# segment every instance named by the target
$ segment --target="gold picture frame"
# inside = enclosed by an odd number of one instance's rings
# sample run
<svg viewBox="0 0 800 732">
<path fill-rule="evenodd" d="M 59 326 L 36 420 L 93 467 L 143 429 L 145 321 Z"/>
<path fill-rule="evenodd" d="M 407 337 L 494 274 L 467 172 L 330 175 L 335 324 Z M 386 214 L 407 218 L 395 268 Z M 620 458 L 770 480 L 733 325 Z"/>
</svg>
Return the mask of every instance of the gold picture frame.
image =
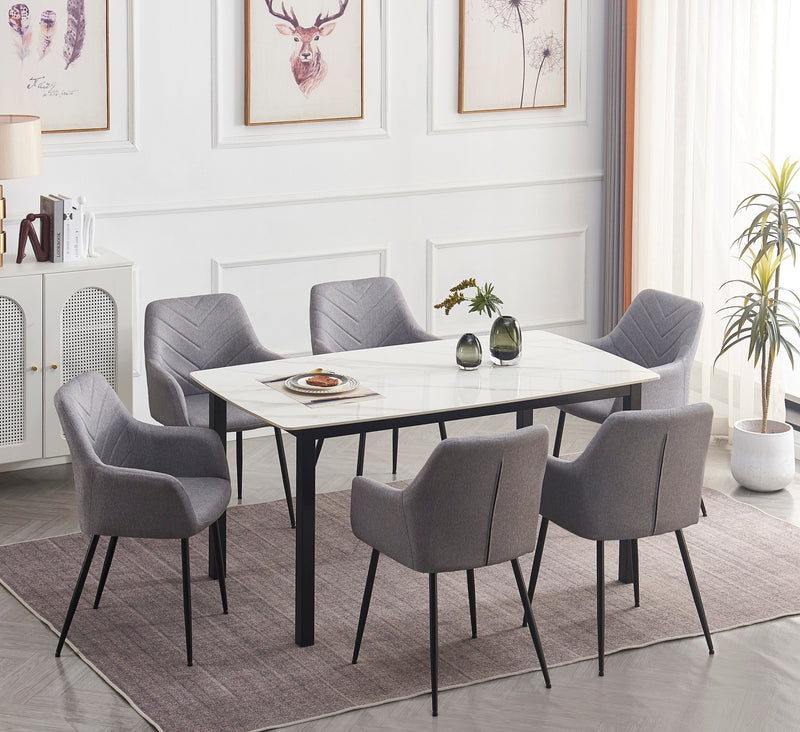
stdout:
<svg viewBox="0 0 800 732">
<path fill-rule="evenodd" d="M 245 0 L 245 125 L 260 125 L 362 119 L 364 114 L 363 87 L 363 0 Z"/>
<path fill-rule="evenodd" d="M 108 0 L 28 0 L 24 3 L 10 3 L 8 11 L 8 28 L 0 45 L 0 66 L 3 70 L 3 83 L 0 87 L 0 107 L 22 114 L 31 114 L 41 117 L 43 133 L 80 132 L 109 129 Z"/>
<path fill-rule="evenodd" d="M 566 107 L 566 20 L 567 0 L 460 0 L 459 78 L 458 112 L 462 114 Z"/>
</svg>

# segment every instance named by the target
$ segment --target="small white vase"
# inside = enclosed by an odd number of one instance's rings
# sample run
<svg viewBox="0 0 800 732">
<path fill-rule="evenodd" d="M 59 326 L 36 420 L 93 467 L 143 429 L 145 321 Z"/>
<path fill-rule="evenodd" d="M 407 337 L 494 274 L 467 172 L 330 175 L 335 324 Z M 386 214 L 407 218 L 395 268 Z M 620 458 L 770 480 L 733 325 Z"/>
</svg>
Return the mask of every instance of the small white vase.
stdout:
<svg viewBox="0 0 800 732">
<path fill-rule="evenodd" d="M 731 462 L 731 470 L 734 478 L 744 487 L 750 490 L 762 492 L 770 492 L 783 489 L 791 482 L 795 474 L 794 440 L 792 427 L 786 423 L 768 420 L 767 425 L 767 433 L 761 433 L 761 420 L 751 419 L 737 421 L 734 426 Z"/>
</svg>

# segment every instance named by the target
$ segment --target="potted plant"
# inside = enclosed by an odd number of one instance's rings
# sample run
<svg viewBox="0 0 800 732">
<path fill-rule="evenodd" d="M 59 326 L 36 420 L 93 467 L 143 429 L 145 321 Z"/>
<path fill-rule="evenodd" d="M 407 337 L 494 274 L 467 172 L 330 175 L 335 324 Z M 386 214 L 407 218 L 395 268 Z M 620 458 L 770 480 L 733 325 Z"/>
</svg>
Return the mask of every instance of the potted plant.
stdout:
<svg viewBox="0 0 800 732">
<path fill-rule="evenodd" d="M 770 190 L 748 196 L 736 207 L 736 212 L 745 211 L 753 218 L 732 244 L 738 248 L 738 258 L 748 263 L 749 279 L 730 280 L 723 285 L 741 285 L 744 291 L 726 300 L 727 304 L 720 312 L 725 313 L 726 323 L 721 349 L 715 361 L 737 344 L 748 343 L 748 357 L 760 371 L 761 389 L 761 419 L 742 419 L 734 425 L 731 467 L 734 478 L 744 487 L 758 491 L 771 491 L 783 489 L 794 477 L 795 469 L 793 435 L 789 424 L 768 419 L 774 364 L 782 352 L 794 367 L 794 354 L 800 353 L 794 341 L 800 336 L 799 310 L 800 300 L 795 292 L 781 284 L 781 267 L 790 260 L 795 264 L 797 244 L 800 240 L 800 197 L 789 188 L 798 170 L 798 161 L 785 160 L 780 170 L 766 157 L 764 166 L 758 169 L 767 181 Z"/>
<path fill-rule="evenodd" d="M 522 334 L 518 322 L 513 316 L 503 315 L 498 307 L 504 303 L 494 292 L 493 283 L 485 283 L 483 287 L 479 286 L 474 277 L 465 279 L 450 289 L 450 294 L 441 302 L 433 306 L 437 309 L 443 309 L 448 316 L 452 308 L 468 299 L 463 291 L 475 287 L 476 294 L 469 299 L 471 312 L 485 313 L 491 318 L 495 316 L 490 333 L 490 355 L 493 362 L 498 365 L 512 365 L 518 363 L 522 346 Z M 462 336 L 457 347 L 457 361 L 463 369 L 476 368 L 480 363 L 480 343 L 473 334 L 469 333 Z M 462 365 L 460 353 L 469 349 L 474 353 L 477 348 L 477 364 L 473 358 L 472 366 Z"/>
</svg>

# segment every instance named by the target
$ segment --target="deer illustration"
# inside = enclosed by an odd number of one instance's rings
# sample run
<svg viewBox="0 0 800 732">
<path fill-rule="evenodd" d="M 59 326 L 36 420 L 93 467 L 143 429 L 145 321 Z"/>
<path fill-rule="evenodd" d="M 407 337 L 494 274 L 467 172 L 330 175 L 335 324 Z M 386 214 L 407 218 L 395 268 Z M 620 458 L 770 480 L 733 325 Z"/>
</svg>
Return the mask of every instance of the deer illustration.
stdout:
<svg viewBox="0 0 800 732">
<path fill-rule="evenodd" d="M 281 2 L 281 12 L 276 12 L 273 7 L 275 0 L 264 0 L 271 15 L 288 23 L 279 23 L 274 26 L 282 35 L 293 36 L 295 44 L 293 52 L 290 57 L 290 66 L 298 87 L 306 97 L 323 81 L 327 73 L 328 67 L 318 46 L 318 42 L 321 36 L 329 36 L 337 24 L 330 22 L 344 15 L 349 0 L 339 0 L 339 11 L 333 14 L 318 15 L 313 25 L 306 27 L 301 26 L 291 6 L 287 12 L 284 2 Z"/>
</svg>

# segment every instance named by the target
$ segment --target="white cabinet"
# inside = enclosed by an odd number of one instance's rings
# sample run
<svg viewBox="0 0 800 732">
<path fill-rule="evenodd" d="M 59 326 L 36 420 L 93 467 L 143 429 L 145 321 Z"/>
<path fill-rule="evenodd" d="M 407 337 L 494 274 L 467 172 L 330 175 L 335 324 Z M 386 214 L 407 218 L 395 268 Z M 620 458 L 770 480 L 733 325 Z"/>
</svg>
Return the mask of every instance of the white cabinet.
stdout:
<svg viewBox="0 0 800 732">
<path fill-rule="evenodd" d="M 68 264 L 37 263 L 30 254 L 21 266 L 8 261 L 0 270 L 0 464 L 64 456 L 68 451 L 53 404 L 53 397 L 58 388 L 76 375 L 91 370 L 100 371 L 130 410 L 132 403 L 132 263 L 108 252 L 103 252 L 100 257 Z"/>
</svg>

